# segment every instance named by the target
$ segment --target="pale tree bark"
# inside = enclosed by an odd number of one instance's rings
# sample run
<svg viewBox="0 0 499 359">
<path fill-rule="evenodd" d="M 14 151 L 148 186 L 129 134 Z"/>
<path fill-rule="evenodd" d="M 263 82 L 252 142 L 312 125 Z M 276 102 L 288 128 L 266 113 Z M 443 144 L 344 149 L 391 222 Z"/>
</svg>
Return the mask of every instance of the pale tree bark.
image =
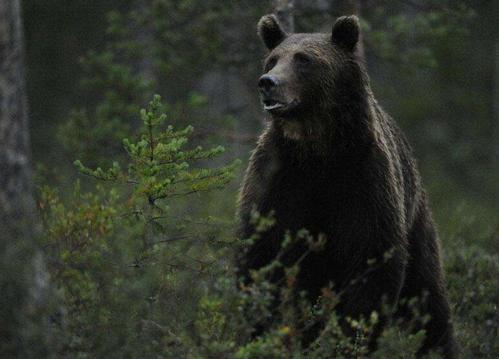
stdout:
<svg viewBox="0 0 499 359">
<path fill-rule="evenodd" d="M 36 249 L 34 238 L 36 234 L 36 212 L 32 189 L 32 177 L 30 163 L 30 153 L 23 51 L 23 33 L 22 29 L 20 0 L 0 0 L 0 357 L 49 357 L 48 322 L 45 315 L 48 296 L 48 277 L 41 252 Z"/>
<path fill-rule="evenodd" d="M 495 66 L 494 89 L 494 101 L 493 99 L 496 130 L 496 134 L 495 138 L 496 140 L 495 151 L 496 155 L 495 156 L 496 160 L 495 163 L 499 162 L 499 122 L 499 37 L 496 41 L 495 50 Z"/>
<path fill-rule="evenodd" d="M 273 4 L 274 14 L 276 15 L 284 29 L 289 33 L 293 33 L 295 29 L 294 22 L 294 0 L 273 0 Z"/>
<path fill-rule="evenodd" d="M 332 1 L 333 5 L 334 7 L 335 5 L 336 10 L 345 14 L 346 15 L 353 14 L 357 14 L 360 10 L 361 3 L 360 0 L 335 0 L 337 1 Z"/>
<path fill-rule="evenodd" d="M 33 216 L 35 207 L 32 192 L 31 174 L 29 152 L 30 154 L 27 115 L 27 107 L 25 91 L 22 39 L 22 31 L 20 17 L 20 5 L 18 0 L 0 0 L 0 64 L 1 68 L 0 77 L 0 173 L 0 208 L 3 214 L 0 220 L 1 228 L 11 227 L 15 219 L 29 218 Z M 23 230 L 27 235 L 31 235 L 32 226 L 24 226 Z"/>
</svg>

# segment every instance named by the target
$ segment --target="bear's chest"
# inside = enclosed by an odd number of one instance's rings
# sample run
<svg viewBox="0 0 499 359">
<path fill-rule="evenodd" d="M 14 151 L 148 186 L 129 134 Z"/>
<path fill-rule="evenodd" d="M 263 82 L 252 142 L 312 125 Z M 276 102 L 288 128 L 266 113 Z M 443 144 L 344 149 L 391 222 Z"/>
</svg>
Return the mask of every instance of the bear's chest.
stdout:
<svg viewBox="0 0 499 359">
<path fill-rule="evenodd" d="M 344 190 L 344 186 L 341 182 L 341 174 L 336 172 L 333 168 L 321 163 L 312 162 L 308 163 L 284 163 L 269 179 L 265 186 L 265 201 L 259 205 L 261 213 L 273 213 L 277 224 L 281 227 L 294 231 L 305 228 L 314 233 L 325 232 L 324 224 L 330 222 L 332 216 L 337 210 L 337 205 L 341 199 L 341 194 Z"/>
</svg>

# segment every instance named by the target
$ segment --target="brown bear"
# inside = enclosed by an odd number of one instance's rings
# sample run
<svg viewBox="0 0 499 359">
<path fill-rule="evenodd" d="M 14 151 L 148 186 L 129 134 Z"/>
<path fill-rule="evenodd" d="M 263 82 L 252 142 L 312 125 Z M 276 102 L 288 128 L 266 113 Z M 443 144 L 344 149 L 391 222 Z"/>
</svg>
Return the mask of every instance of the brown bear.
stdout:
<svg viewBox="0 0 499 359">
<path fill-rule="evenodd" d="M 258 83 L 264 108 L 268 118 L 267 125 L 251 156 L 239 198 L 240 238 L 250 238 L 256 230 L 251 219 L 254 210 L 264 215 L 273 213 L 275 224 L 259 236 L 237 259 L 237 273 L 242 282 L 251 282 L 250 271 L 261 268 L 275 259 L 287 231 L 293 233 L 306 228 L 312 235 L 325 237 L 324 250 L 310 253 L 301 263 L 296 285 L 313 303 L 320 297 L 322 288 L 333 282 L 335 290 L 343 292 L 337 310 L 342 317 L 367 317 L 388 303 L 400 318 L 410 320 L 410 311 L 400 305 L 402 298 L 426 297 L 422 310 L 432 318 L 424 324 L 426 336 L 419 355 L 435 350 L 448 358 L 456 357 L 457 353 L 446 295 L 437 233 L 410 147 L 402 132 L 374 99 L 364 67 L 355 55 L 360 31 L 357 16 L 338 17 L 330 34 L 287 34 L 274 15 L 266 15 L 258 23 L 258 32 L 269 51 L 264 63 L 264 73 Z M 289 264 L 306 250 L 306 245 L 298 243 L 293 246 L 284 260 Z M 373 259 L 378 263 L 370 268 Z M 371 350 L 376 348 L 375 338 Z M 379 325 L 388 322 L 386 317 Z"/>
</svg>

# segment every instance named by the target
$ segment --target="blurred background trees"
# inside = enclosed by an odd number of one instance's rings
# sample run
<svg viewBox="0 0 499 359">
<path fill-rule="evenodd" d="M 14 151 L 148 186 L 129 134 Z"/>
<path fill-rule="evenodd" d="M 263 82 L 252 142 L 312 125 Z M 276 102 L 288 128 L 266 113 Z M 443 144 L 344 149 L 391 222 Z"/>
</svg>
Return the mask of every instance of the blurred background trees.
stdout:
<svg viewBox="0 0 499 359">
<path fill-rule="evenodd" d="M 239 148 L 252 139 L 261 126 L 254 81 L 259 71 L 259 61 L 264 53 L 254 32 L 255 23 L 263 13 L 271 11 L 273 6 L 292 6 L 296 31 L 328 31 L 334 17 L 347 13 L 359 13 L 362 18 L 366 59 L 375 88 L 382 103 L 408 132 L 424 165 L 449 179 L 457 188 L 478 201 L 497 203 L 496 176 L 489 175 L 492 163 L 498 159 L 493 136 L 497 136 L 497 55 L 498 31 L 495 25 L 498 10 L 493 1 L 407 1 L 393 0 L 375 1 L 327 0 L 280 2 L 263 1 L 222 3 L 214 1 L 147 1 L 71 2 L 59 1 L 42 2 L 25 0 L 29 88 L 33 131 L 35 153 L 43 153 L 43 159 L 58 162 L 67 154 L 60 146 L 74 147 L 67 135 L 55 144 L 44 140 L 44 136 L 60 132 L 61 126 L 71 127 L 72 122 L 84 122 L 84 111 L 96 121 L 105 120 L 108 131 L 120 135 L 116 122 L 132 127 L 138 123 L 125 115 L 122 120 L 115 120 L 134 106 L 144 106 L 154 91 L 177 107 L 196 94 L 209 100 L 202 113 L 215 119 L 198 124 L 204 134 L 220 132 L 217 123 L 226 129 L 227 122 L 220 121 L 220 117 L 235 116 L 228 138 Z M 113 99 L 109 90 L 120 86 L 120 95 Z M 93 140 L 88 146 L 99 146 Z M 245 154 L 246 147 L 236 153 Z"/>
<path fill-rule="evenodd" d="M 49 281 L 44 259 L 35 239 L 39 229 L 34 198 L 31 162 L 31 153 L 28 123 L 28 109 L 25 78 L 24 47 L 23 27 L 20 1 L 0 2 L 0 196 L 0 292 L 0 357 L 29 357 L 48 356 L 51 352 L 48 316 L 49 290 Z"/>
<path fill-rule="evenodd" d="M 2 107 L 9 90 L 17 96 L 16 104 L 2 110 L 2 131 L 16 140 L 0 142 L 1 180 L 16 178 L 15 194 L 24 200 L 8 201 L 9 205 L 27 203 L 26 213 L 34 212 L 28 162 L 23 162 L 16 177 L 9 175 L 8 146 L 29 158 L 27 117 L 32 141 L 36 201 L 43 224 L 39 237 L 59 299 L 66 314 L 50 319 L 61 340 L 58 354 L 72 357 L 121 356 L 141 354 L 186 355 L 186 342 L 202 356 L 237 354 L 248 358 L 263 347 L 237 347 L 245 342 L 227 329 L 227 312 L 237 312 L 237 299 L 217 296 L 232 285 L 222 280 L 230 277 L 230 253 L 234 250 L 233 215 L 242 166 L 222 173 L 235 173 L 236 181 L 222 181 L 215 191 L 197 193 L 193 178 L 181 174 L 194 195 L 163 198 L 162 205 L 145 214 L 134 205 L 135 183 L 118 185 L 113 181 L 124 176 L 113 164 L 137 160 L 143 168 L 140 195 L 173 185 L 183 168 L 177 168 L 166 177 L 156 162 L 132 151 L 129 144 L 146 145 L 140 109 L 146 107 L 154 94 L 160 94 L 163 100 L 160 112 L 176 130 L 192 125 L 195 131 L 172 137 L 165 145 L 172 158 L 182 158 L 183 146 L 195 151 L 198 146 L 226 148 L 215 156 L 184 161 L 196 171 L 219 168 L 239 157 L 244 164 L 264 124 L 256 88 L 265 51 L 255 33 L 256 23 L 263 14 L 274 11 L 296 32 L 330 31 L 335 17 L 353 13 L 360 15 L 364 41 L 358 55 L 365 60 L 377 98 L 405 131 L 415 149 L 441 234 L 459 337 L 469 357 L 492 357 L 497 351 L 498 312 L 495 304 L 499 295 L 494 279 L 499 275 L 498 214 L 499 206 L 499 37 L 499 7 L 495 0 L 363 0 L 245 0 L 225 2 L 214 0 L 112 0 L 106 1 L 22 0 L 26 46 L 26 87 L 30 107 L 26 118 L 21 71 L 8 71 L 4 61 L 18 58 L 4 55 L 9 48 L 2 46 L 2 76 L 20 74 L 19 91 L 2 87 Z M 4 44 L 7 24 L 16 19 L 2 2 L 1 40 Z M 173 239 L 151 247 L 142 245 L 144 236 L 153 241 Z M 81 160 L 89 168 L 72 166 L 75 160 Z M 11 122 L 17 132 L 6 132 Z M 201 333 L 209 327 L 220 332 Z M 23 240 L 24 232 L 11 237 Z M 13 110 L 20 115 L 3 116 Z"/>
</svg>

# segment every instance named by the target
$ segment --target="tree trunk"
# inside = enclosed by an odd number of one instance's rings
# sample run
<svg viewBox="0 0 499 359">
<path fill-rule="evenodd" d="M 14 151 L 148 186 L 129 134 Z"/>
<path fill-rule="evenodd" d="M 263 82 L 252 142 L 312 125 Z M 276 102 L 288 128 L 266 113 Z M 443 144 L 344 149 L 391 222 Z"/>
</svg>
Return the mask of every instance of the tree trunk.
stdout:
<svg viewBox="0 0 499 359">
<path fill-rule="evenodd" d="M 13 219 L 32 219 L 35 212 L 35 207 L 32 195 L 32 189 L 30 165 L 26 94 L 25 90 L 21 19 L 20 18 L 20 5 L 18 0 L 1 0 L 0 5 L 0 64 L 1 68 L 0 75 L 0 163 L 1 172 L 0 179 L 0 208 L 2 215 L 0 219 L 0 227 L 5 228 L 11 228 L 14 223 Z M 27 235 L 31 235 L 32 226 L 23 226 L 22 231 Z"/>
<path fill-rule="evenodd" d="M 273 4 L 274 12 L 284 29 L 289 33 L 294 32 L 294 0 L 273 0 Z"/>
<path fill-rule="evenodd" d="M 499 144 L 497 140 L 499 137 L 499 37 L 496 41 L 495 50 L 495 66 L 494 89 L 494 101 L 493 99 L 496 130 L 496 137 L 495 135 L 496 142 L 495 151 L 496 155 L 493 157 L 496 158 L 495 164 L 497 163 L 499 158 Z"/>
<path fill-rule="evenodd" d="M 32 177 L 30 163 L 30 156 L 26 93 L 25 88 L 23 41 L 20 0 L 0 0 L 0 230 L 0 352 L 0 357 L 49 357 L 47 326 L 48 322 L 45 315 L 48 289 L 48 278 L 41 252 L 36 249 L 34 238 L 36 234 L 36 213 L 32 190 Z"/>
</svg>

